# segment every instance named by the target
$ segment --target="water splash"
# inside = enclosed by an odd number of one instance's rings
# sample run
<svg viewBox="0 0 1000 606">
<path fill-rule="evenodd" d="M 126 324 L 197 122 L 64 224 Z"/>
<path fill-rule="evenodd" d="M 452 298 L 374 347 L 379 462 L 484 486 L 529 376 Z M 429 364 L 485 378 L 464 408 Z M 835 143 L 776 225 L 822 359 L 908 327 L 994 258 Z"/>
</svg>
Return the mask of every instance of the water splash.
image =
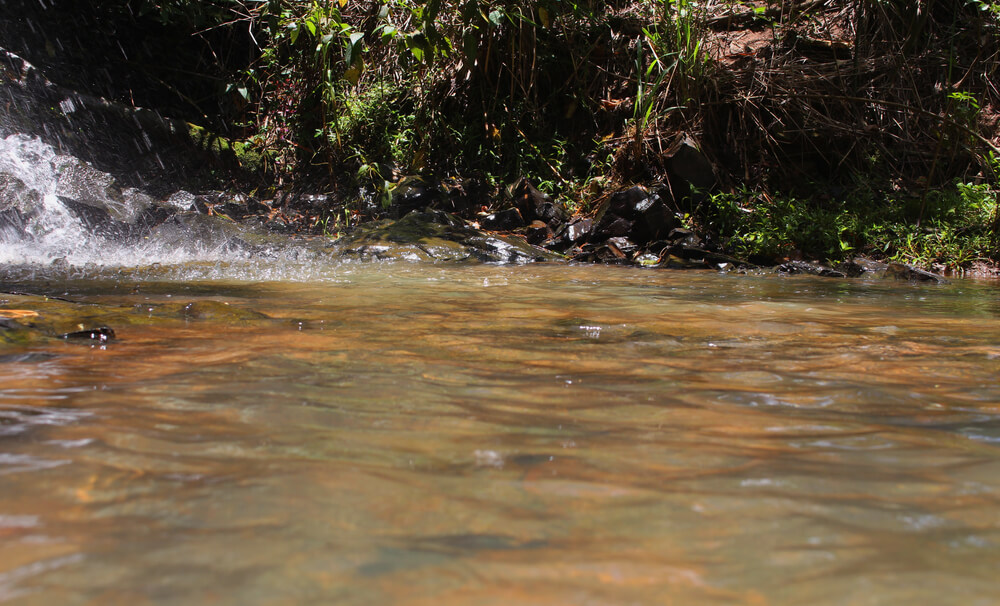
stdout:
<svg viewBox="0 0 1000 606">
<path fill-rule="evenodd" d="M 156 200 L 135 189 L 120 189 L 114 177 L 73 156 L 62 154 L 39 139 L 22 134 L 14 134 L 0 140 L 0 264 L 8 277 L 33 278 L 50 276 L 57 277 L 123 271 L 130 273 L 151 271 L 162 276 L 165 268 L 191 267 L 199 277 L 218 277 L 224 264 L 226 273 L 233 271 L 232 264 L 273 263 L 276 257 L 293 261 L 304 256 L 301 250 L 291 253 L 275 241 L 248 245 L 235 226 L 191 213 L 177 213 L 176 200 L 185 197 L 179 192 L 165 201 Z M 251 277 L 261 272 L 244 269 L 239 271 Z M 159 206 L 163 212 L 158 220 L 151 221 Z M 173 215 L 164 222 L 162 215 Z"/>
</svg>

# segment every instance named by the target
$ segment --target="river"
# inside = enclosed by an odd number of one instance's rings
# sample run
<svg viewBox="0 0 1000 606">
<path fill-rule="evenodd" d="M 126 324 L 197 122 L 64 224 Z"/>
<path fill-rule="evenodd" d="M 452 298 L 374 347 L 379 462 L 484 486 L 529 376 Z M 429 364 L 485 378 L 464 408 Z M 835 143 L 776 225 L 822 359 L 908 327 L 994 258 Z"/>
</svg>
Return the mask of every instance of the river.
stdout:
<svg viewBox="0 0 1000 606">
<path fill-rule="evenodd" d="M 265 266 L 214 269 L 214 264 L 97 271 L 83 278 L 24 277 L 0 298 L 0 309 L 38 313 L 30 320 L 55 332 L 107 324 L 118 336 L 110 342 L 49 340 L 6 346 L 0 366 L 0 603 L 21 605 L 146 604 L 988 604 L 1000 600 L 1000 302 L 996 283 L 957 280 L 945 285 L 538 264 L 522 266 L 343 263 L 302 275 Z"/>
</svg>

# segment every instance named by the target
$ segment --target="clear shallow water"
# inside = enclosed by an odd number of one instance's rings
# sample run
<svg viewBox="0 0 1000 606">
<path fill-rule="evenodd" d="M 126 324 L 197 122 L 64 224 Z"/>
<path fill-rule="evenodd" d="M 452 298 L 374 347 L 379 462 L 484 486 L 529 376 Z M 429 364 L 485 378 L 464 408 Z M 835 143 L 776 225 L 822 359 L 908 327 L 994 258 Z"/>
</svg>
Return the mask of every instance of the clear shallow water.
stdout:
<svg viewBox="0 0 1000 606">
<path fill-rule="evenodd" d="M 444 267 L 402 265 L 338 267 L 309 282 L 194 282 L 117 279 L 18 284 L 17 290 L 63 295 L 77 304 L 6 295 L 0 307 L 36 310 L 42 321 L 71 310 L 88 323 L 108 323 L 120 337 L 104 349 L 62 341 L 0 351 L 55 355 L 0 363 L 0 603 L 21 604 L 778 604 L 995 603 L 1000 597 L 1000 301 L 996 284 L 963 282 L 942 286 L 628 270 L 604 267 Z"/>
</svg>

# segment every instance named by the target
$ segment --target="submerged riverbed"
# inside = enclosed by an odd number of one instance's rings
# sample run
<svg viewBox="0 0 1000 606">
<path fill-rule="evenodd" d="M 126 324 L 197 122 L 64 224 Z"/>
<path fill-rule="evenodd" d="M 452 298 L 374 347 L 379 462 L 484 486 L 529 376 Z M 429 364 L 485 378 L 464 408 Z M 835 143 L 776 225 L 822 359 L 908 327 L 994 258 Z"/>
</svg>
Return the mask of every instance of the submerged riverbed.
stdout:
<svg viewBox="0 0 1000 606">
<path fill-rule="evenodd" d="M 107 324 L 118 334 L 110 343 L 41 340 L 6 346 L 0 366 L 0 603 L 20 604 L 782 604 L 993 603 L 1000 598 L 1000 300 L 996 283 L 958 281 L 945 285 L 543 265 L 521 267 L 347 264 L 300 281 L 258 270 L 237 281 L 218 280 L 205 268 L 147 270 L 58 282 L 26 279 L 6 289 L 57 297 L 0 294 L 0 308 L 39 313 L 22 319 L 58 332 Z"/>
</svg>

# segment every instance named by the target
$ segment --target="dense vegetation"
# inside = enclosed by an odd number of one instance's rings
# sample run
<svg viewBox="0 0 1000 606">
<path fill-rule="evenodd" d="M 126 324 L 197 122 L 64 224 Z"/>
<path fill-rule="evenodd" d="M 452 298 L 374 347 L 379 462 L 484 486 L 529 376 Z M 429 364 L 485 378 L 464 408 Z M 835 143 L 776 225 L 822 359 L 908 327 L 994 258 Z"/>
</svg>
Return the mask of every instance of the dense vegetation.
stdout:
<svg viewBox="0 0 1000 606">
<path fill-rule="evenodd" d="M 248 142 L 265 154 L 271 186 L 298 186 L 333 194 L 338 203 L 303 219 L 311 224 L 342 222 L 377 213 L 401 183 L 445 181 L 481 192 L 484 206 L 501 206 L 505 189 L 524 177 L 573 213 L 592 214 L 613 191 L 634 183 L 665 184 L 677 194 L 671 202 L 687 226 L 715 235 L 730 252 L 757 258 L 805 257 L 836 258 L 859 252 L 956 267 L 1000 259 L 997 199 L 1000 48 L 1000 3 L 982 0 L 657 0 L 645 2 L 573 0 L 108 0 L 99 3 L 11 1 L 41 26 L 32 35 L 46 37 L 46 47 L 24 41 L 24 48 L 50 48 L 48 62 L 68 61 L 63 74 L 94 73 L 71 64 L 100 60 L 109 77 L 71 83 L 125 102 L 150 105 Z M 668 166 L 671 149 L 682 138 L 693 140 L 715 168 L 713 183 L 692 185 Z M 66 49 L 71 32 L 78 46 Z"/>
</svg>

